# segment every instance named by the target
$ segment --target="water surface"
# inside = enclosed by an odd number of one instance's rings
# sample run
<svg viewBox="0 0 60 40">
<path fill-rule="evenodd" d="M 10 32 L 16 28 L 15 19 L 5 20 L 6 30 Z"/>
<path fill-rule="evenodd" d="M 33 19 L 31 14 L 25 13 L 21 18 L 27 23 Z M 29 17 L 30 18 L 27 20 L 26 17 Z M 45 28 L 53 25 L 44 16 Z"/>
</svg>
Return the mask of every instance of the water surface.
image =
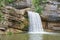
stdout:
<svg viewBox="0 0 60 40">
<path fill-rule="evenodd" d="M 47 34 L 32 34 L 24 33 L 20 33 L 22 34 L 18 34 L 6 35 L 0 35 L 0 40 L 60 40 L 60 34 L 55 35 Z"/>
</svg>

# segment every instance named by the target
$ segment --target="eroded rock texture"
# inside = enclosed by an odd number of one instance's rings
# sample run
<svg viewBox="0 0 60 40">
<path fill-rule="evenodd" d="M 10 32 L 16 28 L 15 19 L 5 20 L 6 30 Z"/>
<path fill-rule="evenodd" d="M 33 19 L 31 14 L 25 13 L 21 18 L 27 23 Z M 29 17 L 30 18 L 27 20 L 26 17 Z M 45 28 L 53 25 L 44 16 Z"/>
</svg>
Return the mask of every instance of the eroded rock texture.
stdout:
<svg viewBox="0 0 60 40">
<path fill-rule="evenodd" d="M 20 30 L 27 31 L 28 31 L 28 24 L 29 26 L 28 21 L 29 23 L 28 19 L 28 15 L 27 10 L 31 9 L 30 8 L 19 10 L 14 8 L 10 6 L 5 6 L 7 7 L 2 8 L 2 12 L 4 15 L 5 20 L 6 18 L 6 22 L 4 21 L 7 29 L 11 28 Z"/>
</svg>

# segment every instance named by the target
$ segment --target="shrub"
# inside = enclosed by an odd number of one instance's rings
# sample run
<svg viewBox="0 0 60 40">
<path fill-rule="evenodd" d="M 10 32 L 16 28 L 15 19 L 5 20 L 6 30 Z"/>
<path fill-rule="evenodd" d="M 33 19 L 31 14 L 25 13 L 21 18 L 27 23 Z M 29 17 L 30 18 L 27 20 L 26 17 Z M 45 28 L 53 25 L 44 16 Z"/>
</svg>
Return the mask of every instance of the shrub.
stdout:
<svg viewBox="0 0 60 40">
<path fill-rule="evenodd" d="M 41 14 L 43 10 L 42 6 L 41 8 L 42 3 L 48 1 L 46 0 L 32 0 L 32 4 L 34 7 L 35 8 L 34 11 L 37 12 Z"/>
</svg>

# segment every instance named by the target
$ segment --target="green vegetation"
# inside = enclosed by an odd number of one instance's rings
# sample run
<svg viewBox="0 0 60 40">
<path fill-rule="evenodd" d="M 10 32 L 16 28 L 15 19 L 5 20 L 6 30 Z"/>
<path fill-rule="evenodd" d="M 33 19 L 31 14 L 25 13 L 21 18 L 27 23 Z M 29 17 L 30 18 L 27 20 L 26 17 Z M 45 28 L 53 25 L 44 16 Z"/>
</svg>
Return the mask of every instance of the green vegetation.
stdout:
<svg viewBox="0 0 60 40">
<path fill-rule="evenodd" d="M 14 34 L 13 33 L 9 31 L 7 34 L 10 35 Z"/>
<path fill-rule="evenodd" d="M 15 0 L 0 0 L 0 7 L 5 6 L 6 3 L 10 3 L 14 1 Z"/>
<path fill-rule="evenodd" d="M 0 22 L 3 21 L 4 17 L 3 19 L 3 13 L 1 11 L 1 7 L 6 6 L 4 4 L 4 0 L 0 0 Z"/>
<path fill-rule="evenodd" d="M 42 6 L 41 8 L 42 3 L 46 2 L 48 0 L 32 0 L 32 3 L 35 8 L 35 10 L 33 11 L 40 13 L 41 14 L 43 10 Z"/>
<path fill-rule="evenodd" d="M 6 0 L 5 3 L 6 5 L 14 2 L 16 0 Z"/>
<path fill-rule="evenodd" d="M 14 1 L 15 0 L 5 0 L 10 3 Z"/>
<path fill-rule="evenodd" d="M 0 9 L 3 5 L 4 7 L 5 1 L 6 0 L 0 0 Z"/>
<path fill-rule="evenodd" d="M 4 20 L 3 14 L 0 12 L 0 22 Z"/>
<path fill-rule="evenodd" d="M 3 13 L 1 12 L 1 8 L 5 7 L 5 3 L 7 2 L 10 3 L 14 1 L 12 0 L 0 0 L 0 23 L 4 18 L 3 17 Z"/>
</svg>

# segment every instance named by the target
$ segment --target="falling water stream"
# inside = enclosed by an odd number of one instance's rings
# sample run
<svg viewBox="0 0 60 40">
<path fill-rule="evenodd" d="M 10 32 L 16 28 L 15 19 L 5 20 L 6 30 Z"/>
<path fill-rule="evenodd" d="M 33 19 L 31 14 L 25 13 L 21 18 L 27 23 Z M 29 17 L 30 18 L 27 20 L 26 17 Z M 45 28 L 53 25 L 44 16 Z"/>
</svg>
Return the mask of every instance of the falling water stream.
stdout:
<svg viewBox="0 0 60 40">
<path fill-rule="evenodd" d="M 29 12 L 28 10 L 29 21 L 30 21 L 29 33 L 39 33 L 43 32 L 43 29 L 41 19 L 38 13 L 33 12 Z"/>
<path fill-rule="evenodd" d="M 38 14 L 34 12 L 28 12 L 29 20 L 30 22 L 29 33 L 38 33 L 43 32 L 43 29 L 41 19 L 39 15 L 40 14 Z M 29 39 L 30 40 L 42 40 L 42 36 L 44 35 L 34 34 L 30 34 Z"/>
<path fill-rule="evenodd" d="M 29 33 L 30 37 L 29 35 L 29 40 L 43 40 L 43 34 L 53 34 L 55 33 L 48 32 L 44 32 L 42 25 L 41 18 L 39 14 L 31 11 L 28 11 L 29 21 Z"/>
</svg>

